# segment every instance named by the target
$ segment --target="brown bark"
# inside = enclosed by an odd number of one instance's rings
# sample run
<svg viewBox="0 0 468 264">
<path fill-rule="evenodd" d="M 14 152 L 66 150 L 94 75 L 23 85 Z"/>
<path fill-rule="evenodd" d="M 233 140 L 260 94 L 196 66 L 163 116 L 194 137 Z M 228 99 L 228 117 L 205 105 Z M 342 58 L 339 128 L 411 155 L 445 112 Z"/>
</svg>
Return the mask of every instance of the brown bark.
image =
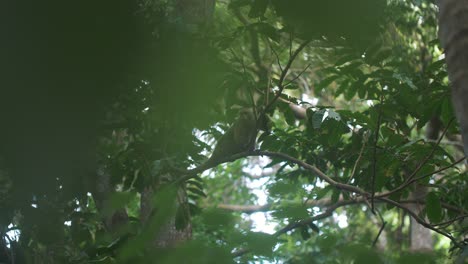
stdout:
<svg viewBox="0 0 468 264">
<path fill-rule="evenodd" d="M 106 210 L 106 206 L 109 206 L 109 200 L 114 192 L 114 188 L 111 184 L 110 179 L 110 174 L 103 168 L 99 168 L 96 174 L 95 183 L 95 188 L 92 194 L 96 204 L 98 211 L 102 213 Z M 111 232 L 115 232 L 124 225 L 128 222 L 128 217 L 127 213 L 125 209 L 119 209 L 107 215 L 103 218 L 104 225 L 107 230 Z"/>
<path fill-rule="evenodd" d="M 433 239 L 430 230 L 426 228 L 420 224 L 412 217 L 410 217 L 410 251 L 415 252 L 431 252 L 433 249 Z M 413 190 L 411 194 L 411 199 L 423 200 L 427 194 L 427 188 L 420 185 L 415 185 Z M 424 209 L 424 205 L 415 203 L 413 204 L 409 204 L 408 207 L 410 210 L 418 214 Z"/>
<path fill-rule="evenodd" d="M 452 100 L 454 107 L 455 113 L 458 119 L 460 126 L 464 144 L 465 156 L 468 152 L 468 64 L 468 0 L 438 0 L 439 11 L 439 36 L 442 46 L 445 50 L 446 60 L 448 68 L 448 73 L 452 88 Z"/>
<path fill-rule="evenodd" d="M 192 230 L 191 226 L 190 219 L 187 219 L 188 223 L 185 227 L 180 230 L 176 228 L 176 215 L 174 214 L 169 216 L 167 221 L 162 227 L 158 229 L 158 233 L 154 234 L 156 238 L 152 241 L 154 246 L 160 248 L 168 248 L 176 246 L 181 243 L 191 238 Z M 152 201 L 154 194 L 153 187 L 149 186 L 143 190 L 141 194 L 140 215 L 140 219 L 143 225 L 148 224 L 154 211 L 158 209 L 153 206 Z M 180 188 L 177 196 L 177 200 L 173 204 L 174 207 L 184 206 L 186 197 L 185 189 Z M 184 210 L 187 210 L 187 217 L 191 217 L 188 214 L 188 208 L 184 208 Z"/>
</svg>

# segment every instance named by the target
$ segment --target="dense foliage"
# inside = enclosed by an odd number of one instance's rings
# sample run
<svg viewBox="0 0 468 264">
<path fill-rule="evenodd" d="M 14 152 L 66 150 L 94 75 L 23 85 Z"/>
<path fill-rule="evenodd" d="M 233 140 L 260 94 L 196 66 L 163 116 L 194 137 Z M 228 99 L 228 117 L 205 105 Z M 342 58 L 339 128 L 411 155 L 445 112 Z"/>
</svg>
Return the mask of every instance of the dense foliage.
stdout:
<svg viewBox="0 0 468 264">
<path fill-rule="evenodd" d="M 9 28 L 7 38 L 0 46 L 6 60 L 1 62 L 2 78 L 1 117 L 5 124 L 0 134 L 0 262 L 9 263 L 420 263 L 462 263 L 467 254 L 468 185 L 457 123 L 451 106 L 449 85 L 443 53 L 437 38 L 437 9 L 433 1 L 367 0 L 352 1 L 346 0 L 313 1 L 309 0 L 217 0 L 212 18 L 202 24 L 190 24 L 176 5 L 185 1 L 142 0 L 137 3 L 107 0 L 98 5 L 89 0 L 70 6 L 53 1 L 1 4 L 2 23 Z M 235 122 L 242 108 L 254 109 L 262 120 L 255 148 L 207 162 L 216 144 Z M 174 214 L 175 228 L 191 235 L 173 247 L 155 246 L 154 238 L 165 231 Z M 430 249 L 414 249 L 415 237 L 409 237 L 417 222 L 431 232 Z M 151 187 L 149 203 L 157 209 L 147 213 L 144 196 Z M 303 111 L 302 117 L 294 109 Z"/>
</svg>

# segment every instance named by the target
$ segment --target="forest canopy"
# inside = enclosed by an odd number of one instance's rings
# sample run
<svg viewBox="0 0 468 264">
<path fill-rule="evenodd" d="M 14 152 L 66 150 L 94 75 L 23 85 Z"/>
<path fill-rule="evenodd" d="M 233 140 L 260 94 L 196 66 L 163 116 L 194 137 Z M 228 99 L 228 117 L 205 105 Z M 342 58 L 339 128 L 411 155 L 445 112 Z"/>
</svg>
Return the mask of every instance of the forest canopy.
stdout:
<svg viewBox="0 0 468 264">
<path fill-rule="evenodd" d="M 467 150 L 468 110 L 464 110 L 464 62 L 464 29 L 457 33 L 449 12 L 456 4 L 424 0 L 125 0 L 41 1 L 25 0 L 0 3 L 1 53 L 0 136 L 0 263 L 466 263 L 468 259 L 468 193 L 464 146 Z"/>
</svg>

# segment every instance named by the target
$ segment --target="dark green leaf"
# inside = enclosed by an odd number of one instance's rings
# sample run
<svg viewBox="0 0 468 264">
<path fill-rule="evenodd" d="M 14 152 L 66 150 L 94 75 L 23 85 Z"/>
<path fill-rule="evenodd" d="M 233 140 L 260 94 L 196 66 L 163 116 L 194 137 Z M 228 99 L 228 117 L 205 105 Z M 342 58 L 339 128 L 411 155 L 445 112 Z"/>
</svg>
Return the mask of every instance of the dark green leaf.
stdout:
<svg viewBox="0 0 468 264">
<path fill-rule="evenodd" d="M 207 197 L 207 195 L 201 190 L 195 187 L 188 187 L 187 190 L 193 193 L 203 197 Z"/>
<path fill-rule="evenodd" d="M 320 234 L 320 230 L 317 225 L 313 223 L 309 223 L 309 227 L 315 232 L 318 234 L 319 232 Z"/>
<path fill-rule="evenodd" d="M 269 256 L 272 254 L 273 247 L 276 245 L 277 241 L 275 236 L 260 232 L 252 232 L 247 235 L 246 240 L 249 247 L 253 252 L 260 255 Z"/>
<path fill-rule="evenodd" d="M 268 6 L 269 0 L 254 0 L 251 6 L 250 12 L 249 13 L 249 17 L 252 18 L 263 17 L 266 10 Z"/>
<path fill-rule="evenodd" d="M 177 230 L 182 230 L 185 228 L 186 228 L 190 221 L 188 212 L 188 208 L 184 206 L 179 206 L 176 213 L 175 222 L 175 226 Z"/>
<path fill-rule="evenodd" d="M 426 202 L 426 209 L 427 215 L 429 219 L 432 223 L 437 223 L 441 221 L 442 219 L 443 213 L 441 204 L 440 199 L 436 193 L 432 192 L 431 192 L 427 195 Z"/>
<path fill-rule="evenodd" d="M 311 236 L 307 227 L 306 226 L 302 226 L 301 228 L 300 226 L 300 233 L 302 237 L 303 240 L 308 240 Z"/>
<path fill-rule="evenodd" d="M 339 78 L 339 76 L 337 75 L 333 75 L 331 76 L 326 78 L 319 83 L 315 86 L 315 90 L 319 92 L 321 91 L 321 89 L 328 87 L 331 83 Z"/>
<path fill-rule="evenodd" d="M 250 4 L 251 2 L 251 0 L 233 0 L 229 2 L 229 8 L 236 9 L 240 7 L 246 6 Z"/>
<path fill-rule="evenodd" d="M 439 60 L 435 62 L 434 62 L 430 65 L 428 66 L 427 71 L 432 72 L 440 70 L 444 65 L 445 67 L 446 60 L 445 62 L 445 58 Z"/>
<path fill-rule="evenodd" d="M 312 125 L 314 129 L 318 129 L 320 128 L 324 118 L 324 116 L 327 110 L 325 108 L 314 113 L 312 117 Z"/>
<path fill-rule="evenodd" d="M 257 24 L 253 24 L 253 25 L 259 33 L 260 33 L 268 37 L 272 40 L 277 41 L 279 41 L 280 37 L 279 33 L 276 28 L 267 23 L 255 23 Z"/>
</svg>

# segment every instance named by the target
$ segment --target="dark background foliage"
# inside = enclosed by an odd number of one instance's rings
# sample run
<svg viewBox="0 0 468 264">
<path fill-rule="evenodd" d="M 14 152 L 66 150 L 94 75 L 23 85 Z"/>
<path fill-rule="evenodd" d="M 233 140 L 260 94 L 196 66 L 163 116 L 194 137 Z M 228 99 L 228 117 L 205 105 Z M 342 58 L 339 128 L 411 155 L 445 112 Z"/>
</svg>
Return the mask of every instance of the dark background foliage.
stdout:
<svg viewBox="0 0 468 264">
<path fill-rule="evenodd" d="M 446 263 L 453 260 L 462 261 L 466 251 L 466 175 L 460 150 L 459 133 L 449 97 L 450 91 L 442 50 L 437 39 L 437 8 L 431 1 L 363 0 L 356 1 L 248 0 L 217 1 L 213 16 L 201 23 L 196 9 L 211 10 L 212 1 L 127 1 L 4 1 L 0 3 L 0 73 L 0 119 L 3 125 L 0 134 L 0 263 L 314 263 Z M 264 117 L 255 150 L 235 155 L 222 165 L 205 163 L 217 142 L 235 123 L 241 108 L 255 108 Z M 417 223 L 422 223 L 430 239 L 429 250 L 414 249 L 416 237 L 410 237 Z M 162 234 L 172 229 L 185 238 L 176 239 L 177 246 L 160 246 L 170 240 Z M 304 116 L 299 120 L 290 103 L 302 108 Z M 265 216 L 267 225 L 261 223 L 259 216 Z M 187 167 L 198 173 L 188 174 Z"/>
</svg>

